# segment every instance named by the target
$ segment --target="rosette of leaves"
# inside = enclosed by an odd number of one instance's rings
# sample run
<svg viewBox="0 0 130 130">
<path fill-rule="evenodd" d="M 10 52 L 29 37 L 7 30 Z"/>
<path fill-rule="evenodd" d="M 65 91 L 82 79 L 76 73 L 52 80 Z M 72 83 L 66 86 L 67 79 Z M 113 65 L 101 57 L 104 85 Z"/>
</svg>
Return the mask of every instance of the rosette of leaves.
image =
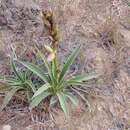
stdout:
<svg viewBox="0 0 130 130">
<path fill-rule="evenodd" d="M 12 69 L 12 73 L 14 73 L 10 76 L 8 77 L 1 77 L 0 80 L 1 83 L 4 84 L 4 88 L 2 89 L 5 89 L 5 97 L 3 103 L 0 108 L 0 111 L 2 111 L 7 105 L 12 98 L 16 93 L 16 92 L 20 91 L 24 91 L 27 95 L 27 98 L 29 102 L 31 98 L 31 95 L 36 92 L 36 89 L 34 85 L 33 85 L 30 76 L 31 78 L 31 73 L 28 71 L 18 70 L 18 66 L 17 68 L 14 58 L 12 57 L 10 61 L 11 67 Z"/>
<path fill-rule="evenodd" d="M 98 76 L 97 74 L 93 73 L 86 74 L 76 75 L 68 79 L 66 76 L 68 73 L 70 66 L 72 65 L 79 53 L 81 48 L 81 46 L 79 46 L 79 47 L 75 49 L 71 55 L 67 58 L 65 63 L 62 67 L 60 71 L 56 71 L 58 70 L 57 66 L 58 67 L 55 61 L 57 59 L 53 58 L 51 61 L 47 61 L 46 57 L 42 54 L 40 50 L 37 49 L 37 51 L 42 60 L 43 60 L 44 66 L 47 69 L 45 70 L 44 68 L 44 71 L 38 66 L 34 64 L 17 60 L 20 63 L 25 67 L 35 74 L 37 76 L 44 82 L 34 94 L 32 97 L 30 105 L 31 108 L 33 108 L 37 106 L 43 101 L 47 98 L 49 99 L 50 105 L 51 106 L 57 102 L 57 101 L 59 102 L 61 107 L 65 114 L 69 113 L 68 112 L 66 103 L 68 99 L 75 105 L 77 106 L 78 105 L 78 101 L 75 95 L 75 94 L 78 94 L 82 99 L 86 99 L 85 98 L 82 94 L 81 95 L 79 90 L 77 93 L 74 92 L 77 92 L 72 90 L 79 86 L 81 89 L 85 87 L 86 81 L 88 81 L 97 78 Z M 73 88 L 73 89 L 70 88 L 74 87 Z"/>
</svg>

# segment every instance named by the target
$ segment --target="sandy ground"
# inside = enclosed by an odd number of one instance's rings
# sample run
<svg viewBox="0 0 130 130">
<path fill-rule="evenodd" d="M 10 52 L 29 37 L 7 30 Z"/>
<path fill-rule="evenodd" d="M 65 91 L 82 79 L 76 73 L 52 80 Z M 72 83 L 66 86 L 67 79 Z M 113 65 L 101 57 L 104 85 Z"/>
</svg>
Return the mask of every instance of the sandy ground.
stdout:
<svg viewBox="0 0 130 130">
<path fill-rule="evenodd" d="M 9 124 L 15 130 L 40 130 L 42 126 L 46 130 L 115 130 L 130 130 L 130 7 L 128 7 L 125 0 L 35 0 L 35 3 L 31 0 L 1 0 L 0 3 L 0 45 L 0 70 L 1 74 L 7 72 L 8 66 L 8 56 L 10 53 L 9 45 L 16 46 L 20 57 L 24 56 L 24 52 L 31 49 L 31 44 L 37 44 L 42 45 L 46 42 L 44 30 L 41 19 L 39 16 L 39 10 L 53 10 L 55 14 L 57 22 L 60 28 L 62 37 L 59 44 L 59 57 L 62 63 L 65 57 L 73 50 L 73 48 L 79 44 L 83 44 L 83 49 L 80 54 L 79 59 L 74 67 L 76 71 L 83 71 L 88 72 L 95 70 L 101 75 L 102 75 L 99 81 L 92 85 L 92 89 L 88 90 L 87 98 L 90 104 L 90 109 L 85 108 L 84 104 L 81 101 L 78 108 L 74 108 L 71 104 L 67 104 L 70 110 L 69 118 L 65 119 L 64 115 L 57 107 L 54 111 L 55 122 L 51 121 L 42 113 L 37 120 L 35 116 L 32 121 L 31 114 L 26 106 L 21 105 L 21 102 L 13 105 L 9 105 L 6 110 L 0 113 L 0 125 L 4 125 Z M 46 120 L 42 120 L 42 118 L 46 118 Z M 2 104 L 2 97 L 1 102 Z"/>
</svg>

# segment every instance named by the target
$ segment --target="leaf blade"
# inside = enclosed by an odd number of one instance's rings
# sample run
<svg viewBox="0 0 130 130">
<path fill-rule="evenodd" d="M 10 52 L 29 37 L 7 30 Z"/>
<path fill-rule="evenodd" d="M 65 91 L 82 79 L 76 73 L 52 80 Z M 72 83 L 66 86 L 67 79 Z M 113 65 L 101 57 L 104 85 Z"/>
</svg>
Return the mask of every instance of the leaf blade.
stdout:
<svg viewBox="0 0 130 130">
<path fill-rule="evenodd" d="M 19 90 L 23 88 L 19 87 L 14 87 L 13 89 L 9 91 L 5 97 L 4 101 L 1 107 L 0 108 L 0 112 L 4 109 L 12 98 L 15 93 Z"/>
<path fill-rule="evenodd" d="M 12 57 L 10 62 L 11 62 L 12 71 L 13 69 L 14 73 L 17 77 L 19 79 L 22 81 L 23 81 L 22 77 L 20 76 L 16 68 L 16 66 L 14 62 L 14 59 Z"/>
<path fill-rule="evenodd" d="M 27 68 L 32 72 L 41 78 L 44 82 L 48 82 L 48 78 L 47 77 L 42 71 L 39 67 L 31 63 L 25 62 L 24 62 L 17 60 L 17 61 Z"/>
<path fill-rule="evenodd" d="M 60 105 L 62 109 L 66 116 L 68 113 L 66 103 L 65 95 L 63 93 L 59 93 L 57 94 L 60 104 Z"/>
<path fill-rule="evenodd" d="M 94 79 L 98 77 L 99 77 L 99 75 L 95 73 L 91 73 L 87 74 L 84 74 L 78 75 L 74 77 L 67 81 L 70 82 L 79 82 L 79 83 L 90 80 Z"/>
<path fill-rule="evenodd" d="M 38 89 L 33 96 L 32 99 L 39 95 L 45 91 L 49 88 L 52 87 L 47 83 L 45 84 Z"/>
<path fill-rule="evenodd" d="M 36 91 L 36 89 L 33 83 L 31 82 L 33 81 L 26 81 L 26 84 L 29 85 L 33 92 L 34 94 Z"/>
<path fill-rule="evenodd" d="M 76 106 L 78 106 L 78 99 L 75 97 L 77 96 L 75 96 L 71 93 L 67 93 L 65 94 L 67 98 L 69 98 L 72 103 Z"/>
<path fill-rule="evenodd" d="M 40 104 L 40 102 L 50 95 L 50 93 L 48 92 L 43 92 L 43 93 L 39 95 L 33 99 L 32 100 L 31 104 L 30 105 L 31 110 L 32 109 Z"/>
<path fill-rule="evenodd" d="M 79 52 L 81 48 L 81 45 L 79 48 L 78 46 L 68 58 L 66 62 L 63 67 L 59 77 L 59 81 L 63 81 L 62 80 L 64 77 L 69 68 L 73 63 L 79 53 Z"/>
<path fill-rule="evenodd" d="M 50 65 L 45 57 L 37 47 L 36 50 L 37 50 L 39 55 L 43 61 L 45 66 L 47 69 L 47 70 L 52 82 L 53 82 L 54 84 L 55 80 L 52 73 L 51 65 Z"/>
<path fill-rule="evenodd" d="M 58 100 L 57 101 L 57 97 L 53 96 L 52 96 L 50 100 L 50 105 L 49 103 L 50 107 L 52 107 L 56 104 Z"/>
</svg>

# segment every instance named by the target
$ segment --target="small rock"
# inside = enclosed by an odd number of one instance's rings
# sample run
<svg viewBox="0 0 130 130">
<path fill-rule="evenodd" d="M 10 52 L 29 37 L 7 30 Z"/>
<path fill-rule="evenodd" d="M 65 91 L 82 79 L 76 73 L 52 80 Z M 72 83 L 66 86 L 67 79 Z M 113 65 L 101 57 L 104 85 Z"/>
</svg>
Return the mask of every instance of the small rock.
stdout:
<svg viewBox="0 0 130 130">
<path fill-rule="evenodd" d="M 120 130 L 117 128 L 108 128 L 108 130 Z"/>
<path fill-rule="evenodd" d="M 2 127 L 4 128 L 1 130 L 11 130 L 11 126 L 10 125 L 6 125 Z"/>
</svg>

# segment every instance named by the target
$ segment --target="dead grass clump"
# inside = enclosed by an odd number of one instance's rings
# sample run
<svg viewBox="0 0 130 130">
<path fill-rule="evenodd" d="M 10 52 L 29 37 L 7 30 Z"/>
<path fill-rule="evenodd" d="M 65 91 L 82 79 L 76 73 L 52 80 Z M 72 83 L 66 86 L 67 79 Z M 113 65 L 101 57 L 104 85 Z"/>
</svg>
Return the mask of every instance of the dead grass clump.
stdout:
<svg viewBox="0 0 130 130">
<path fill-rule="evenodd" d="M 126 50 L 127 46 L 128 45 L 124 44 L 124 39 L 121 32 L 120 27 L 118 24 L 111 21 L 109 23 L 109 21 L 105 23 L 99 27 L 96 31 L 97 36 L 98 40 L 98 42 L 99 46 L 103 48 L 106 52 L 107 53 L 108 53 L 113 63 L 117 62 L 115 63 L 120 64 L 122 62 L 125 50 Z"/>
<path fill-rule="evenodd" d="M 110 106 L 110 110 L 113 115 L 118 119 L 118 122 L 122 122 L 123 126 L 121 126 L 125 129 L 128 129 L 129 127 L 129 118 L 130 113 L 129 109 L 130 105 L 130 94 L 129 96 L 130 92 L 129 87 L 130 82 L 130 78 L 127 71 L 126 73 L 125 71 L 121 69 L 121 71 L 120 69 L 118 75 L 116 79 L 113 79 L 114 89 L 114 93 L 113 98 L 114 98 L 113 102 L 114 100 L 113 106 L 111 103 Z"/>
<path fill-rule="evenodd" d="M 89 71 L 87 72 L 94 70 L 99 74 L 104 76 L 103 77 L 107 79 L 108 81 L 108 76 L 109 78 L 114 69 L 112 64 L 108 55 L 105 51 L 104 49 L 95 47 L 94 48 L 88 49 L 86 53 L 85 51 L 85 57 L 86 55 L 85 60 L 85 64 L 84 62 L 85 66 L 85 71 Z"/>
<path fill-rule="evenodd" d="M 113 78 L 112 75 L 124 61 L 126 58 L 128 54 L 128 52 L 127 54 L 130 45 L 129 44 L 129 38 L 125 30 L 121 28 L 121 26 L 109 20 L 98 27 L 95 31 L 94 40 L 95 38 L 96 46 L 94 47 L 88 47 L 87 51 L 84 52 L 84 56 L 85 58 L 83 67 L 85 70 L 86 71 L 96 70 L 99 74 L 103 75 L 103 79 L 108 82 Z"/>
<path fill-rule="evenodd" d="M 121 26 L 120 26 L 117 24 L 111 21 L 108 21 L 104 23 L 96 29 L 96 31 L 95 36 L 98 42 L 98 47 L 103 49 L 104 53 L 101 57 L 104 57 L 106 54 L 106 60 L 105 58 L 104 62 L 108 62 L 109 60 L 110 65 L 105 68 L 104 69 L 111 75 L 112 72 L 116 70 L 117 67 L 121 65 L 121 62 L 122 64 L 126 55 L 126 53 L 128 49 L 128 44 L 129 43 L 125 42 L 124 36 L 122 34 Z"/>
</svg>

